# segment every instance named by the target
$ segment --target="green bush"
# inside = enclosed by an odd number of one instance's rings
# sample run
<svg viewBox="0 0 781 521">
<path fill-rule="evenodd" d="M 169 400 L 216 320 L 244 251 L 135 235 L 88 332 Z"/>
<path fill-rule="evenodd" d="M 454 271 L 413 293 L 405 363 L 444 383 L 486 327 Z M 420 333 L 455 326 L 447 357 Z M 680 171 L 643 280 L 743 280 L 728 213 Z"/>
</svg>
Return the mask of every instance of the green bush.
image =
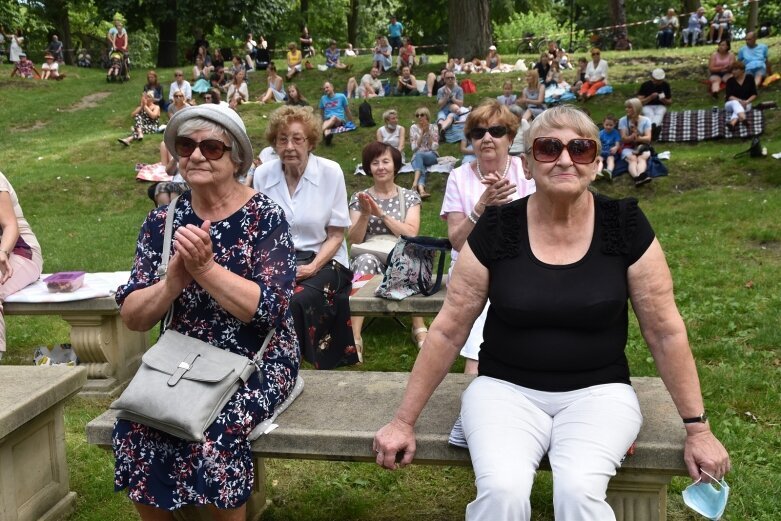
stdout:
<svg viewBox="0 0 781 521">
<path fill-rule="evenodd" d="M 519 46 L 524 36 L 528 34 L 534 34 L 532 41 L 536 43 L 542 38 L 558 40 L 564 43 L 568 41 L 570 33 L 568 27 L 558 22 L 550 12 L 529 12 L 527 13 L 514 13 L 506 23 L 494 26 L 494 32 L 497 47 L 499 52 L 505 54 L 514 54 L 518 52 Z M 583 40 L 583 31 L 577 31 L 573 36 L 574 40 Z"/>
</svg>

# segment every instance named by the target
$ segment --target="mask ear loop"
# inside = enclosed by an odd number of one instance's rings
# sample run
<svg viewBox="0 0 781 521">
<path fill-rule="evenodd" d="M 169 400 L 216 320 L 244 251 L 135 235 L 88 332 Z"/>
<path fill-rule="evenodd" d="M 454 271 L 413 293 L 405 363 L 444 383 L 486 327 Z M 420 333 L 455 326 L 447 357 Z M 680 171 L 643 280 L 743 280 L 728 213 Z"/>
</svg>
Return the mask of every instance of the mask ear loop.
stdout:
<svg viewBox="0 0 781 521">
<path fill-rule="evenodd" d="M 719 488 L 723 487 L 722 482 L 706 471 L 705 472 L 703 468 L 698 469 L 707 476 L 712 479 L 714 483 L 718 484 Z M 702 481 L 702 480 L 701 476 L 695 483 L 696 484 Z"/>
</svg>

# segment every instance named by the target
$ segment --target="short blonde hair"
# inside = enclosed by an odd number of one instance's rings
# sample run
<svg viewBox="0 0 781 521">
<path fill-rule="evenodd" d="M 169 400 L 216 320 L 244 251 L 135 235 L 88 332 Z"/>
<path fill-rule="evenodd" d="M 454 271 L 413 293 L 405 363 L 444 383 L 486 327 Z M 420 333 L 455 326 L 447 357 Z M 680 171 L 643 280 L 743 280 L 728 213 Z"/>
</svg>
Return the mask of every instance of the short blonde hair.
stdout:
<svg viewBox="0 0 781 521">
<path fill-rule="evenodd" d="M 318 115 L 314 113 L 311 107 L 293 106 L 283 106 L 271 113 L 265 135 L 267 142 L 273 147 L 280 132 L 286 129 L 293 123 L 297 122 L 303 125 L 307 139 L 312 149 L 316 148 L 320 141 L 322 134 L 322 120 Z"/>
<path fill-rule="evenodd" d="M 385 111 L 384 111 L 382 115 L 384 121 L 387 122 L 390 118 L 390 117 L 395 115 L 398 116 L 398 113 L 396 109 L 389 109 Z"/>
<path fill-rule="evenodd" d="M 642 115 L 642 109 L 643 105 L 639 98 L 634 97 L 629 99 L 625 101 L 625 107 L 632 107 L 634 111 L 636 117 Z"/>
<path fill-rule="evenodd" d="M 464 135 L 468 137 L 472 129 L 480 125 L 485 125 L 492 120 L 497 120 L 498 124 L 507 127 L 509 139 L 511 143 L 516 136 L 519 124 L 519 118 L 510 111 L 508 107 L 504 105 L 494 98 L 485 98 L 478 106 L 469 113 L 464 128 Z"/>
<path fill-rule="evenodd" d="M 553 130 L 571 130 L 582 137 L 595 140 L 597 145 L 597 158 L 601 152 L 601 143 L 599 137 L 599 129 L 585 112 L 576 106 L 564 104 L 552 107 L 545 110 L 534 118 L 525 136 L 524 142 L 528 149 L 535 139 Z M 530 153 L 527 158 L 533 162 L 533 158 Z"/>
</svg>

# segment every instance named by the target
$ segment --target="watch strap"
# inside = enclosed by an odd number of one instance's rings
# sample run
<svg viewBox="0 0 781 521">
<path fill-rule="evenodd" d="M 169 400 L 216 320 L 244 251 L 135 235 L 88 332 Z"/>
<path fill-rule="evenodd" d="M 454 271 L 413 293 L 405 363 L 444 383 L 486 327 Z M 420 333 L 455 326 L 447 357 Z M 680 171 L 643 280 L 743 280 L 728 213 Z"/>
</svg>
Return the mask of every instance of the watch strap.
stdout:
<svg viewBox="0 0 781 521">
<path fill-rule="evenodd" d="M 701 415 L 694 417 L 687 418 L 683 418 L 682 420 L 684 424 L 702 423 L 706 423 L 708 421 L 708 417 L 707 412 L 703 411 Z"/>
</svg>

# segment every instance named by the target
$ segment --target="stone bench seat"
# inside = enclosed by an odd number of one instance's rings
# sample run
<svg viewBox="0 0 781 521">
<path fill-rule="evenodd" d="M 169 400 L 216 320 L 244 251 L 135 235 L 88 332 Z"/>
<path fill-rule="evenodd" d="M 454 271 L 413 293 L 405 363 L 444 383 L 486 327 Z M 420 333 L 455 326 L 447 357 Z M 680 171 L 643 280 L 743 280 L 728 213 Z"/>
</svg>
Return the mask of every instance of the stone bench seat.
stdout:
<svg viewBox="0 0 781 521">
<path fill-rule="evenodd" d="M 375 296 L 374 292 L 383 279 L 383 275 L 375 275 L 349 297 L 351 315 L 376 317 L 389 316 L 435 316 L 440 310 L 445 300 L 447 293 L 446 283 L 447 279 L 447 273 L 443 277 L 441 286 L 438 292 L 430 296 L 416 295 L 397 301 Z"/>
<path fill-rule="evenodd" d="M 65 441 L 64 404 L 67 399 L 78 392 L 87 380 L 86 369 L 79 367 L 65 367 L 1 366 L 0 371 L 0 521 L 52 521 L 66 517 L 73 509 L 76 494 L 70 490 Z"/>
<path fill-rule="evenodd" d="M 248 519 L 259 519 L 265 502 L 263 458 L 307 459 L 341 461 L 375 462 L 372 444 L 374 433 L 391 419 L 401 399 L 410 373 L 303 370 L 302 374 L 305 384 L 304 392 L 277 420 L 277 429 L 253 442 L 252 448 L 256 458 L 256 489 L 248 506 Z M 660 378 L 640 377 L 632 380 L 639 397 L 645 421 L 636 443 L 635 454 L 627 458 L 617 475 L 610 483 L 608 499 L 619 521 L 662 521 L 666 519 L 667 486 L 674 475 L 688 475 L 683 460 L 685 431 L 672 401 Z M 468 451 L 451 447 L 447 443 L 448 435 L 460 409 L 460 395 L 473 377 L 461 374 L 448 374 L 425 408 L 417 424 L 417 453 L 413 464 L 434 465 L 471 465 Z M 86 429 L 88 443 L 109 448 L 115 415 L 110 409 L 88 424 Z M 541 468 L 550 469 L 545 460 Z"/>
</svg>

